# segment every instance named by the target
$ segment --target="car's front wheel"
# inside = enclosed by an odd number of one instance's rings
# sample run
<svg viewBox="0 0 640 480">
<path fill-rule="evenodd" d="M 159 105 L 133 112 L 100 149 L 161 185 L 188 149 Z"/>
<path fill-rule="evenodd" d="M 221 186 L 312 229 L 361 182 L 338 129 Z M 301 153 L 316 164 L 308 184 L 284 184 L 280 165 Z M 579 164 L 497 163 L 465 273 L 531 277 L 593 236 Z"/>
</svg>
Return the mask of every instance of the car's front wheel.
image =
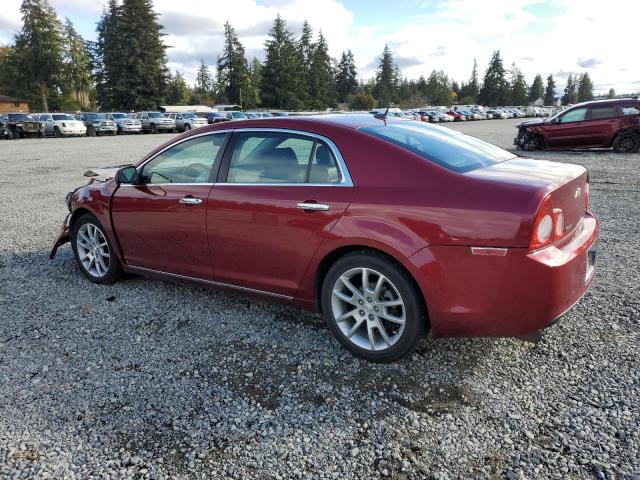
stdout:
<svg viewBox="0 0 640 480">
<path fill-rule="evenodd" d="M 421 296 L 409 275 L 401 268 L 383 255 L 364 251 L 349 254 L 339 259 L 328 271 L 322 286 L 322 308 L 326 322 L 340 343 L 354 354 L 367 360 L 382 363 L 395 361 L 409 354 L 415 349 L 425 333 L 426 322 L 424 305 Z"/>
<path fill-rule="evenodd" d="M 617 136 L 613 143 L 613 148 L 614 152 L 619 153 L 637 153 L 640 149 L 640 135 L 633 132 L 627 132 L 621 134 Z"/>
<path fill-rule="evenodd" d="M 77 262 L 86 277 L 94 283 L 113 283 L 122 272 L 120 263 L 100 222 L 92 214 L 85 214 L 74 222 L 72 233 L 72 248 Z"/>
</svg>

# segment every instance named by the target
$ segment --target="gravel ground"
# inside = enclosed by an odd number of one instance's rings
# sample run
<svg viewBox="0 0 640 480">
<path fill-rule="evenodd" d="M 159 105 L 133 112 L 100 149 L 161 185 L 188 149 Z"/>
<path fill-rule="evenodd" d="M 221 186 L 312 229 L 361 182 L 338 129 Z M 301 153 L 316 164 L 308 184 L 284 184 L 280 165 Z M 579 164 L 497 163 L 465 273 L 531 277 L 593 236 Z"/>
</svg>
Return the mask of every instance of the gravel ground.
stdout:
<svg viewBox="0 0 640 480">
<path fill-rule="evenodd" d="M 0 478 L 323 478 L 350 479 L 565 478 L 640 479 L 640 386 L 639 353 L 640 303 L 638 258 L 640 231 L 640 155 L 616 155 L 608 151 L 532 153 L 532 157 L 584 164 L 591 169 L 592 208 L 603 219 L 598 275 L 589 293 L 559 324 L 548 330 L 537 345 L 514 339 L 425 339 L 416 354 L 393 365 L 373 365 L 351 357 L 335 343 L 319 316 L 242 297 L 131 276 L 112 286 L 97 286 L 86 281 L 75 264 L 69 246 L 62 248 L 53 262 L 46 257 L 65 213 L 64 195 L 83 181 L 82 174 L 87 168 L 132 162 L 170 135 L 130 137 L 0 141 Z M 496 120 L 451 126 L 509 149 L 515 133 L 514 121 Z"/>
</svg>

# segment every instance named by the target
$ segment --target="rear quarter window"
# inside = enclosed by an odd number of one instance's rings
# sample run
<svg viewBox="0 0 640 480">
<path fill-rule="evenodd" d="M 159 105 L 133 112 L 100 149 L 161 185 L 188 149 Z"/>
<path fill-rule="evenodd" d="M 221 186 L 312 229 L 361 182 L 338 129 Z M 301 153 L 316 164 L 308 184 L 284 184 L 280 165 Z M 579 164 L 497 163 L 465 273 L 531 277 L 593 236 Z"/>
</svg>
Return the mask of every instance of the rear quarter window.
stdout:
<svg viewBox="0 0 640 480">
<path fill-rule="evenodd" d="M 362 127 L 362 131 L 401 147 L 443 167 L 456 172 L 462 173 L 492 165 L 516 157 L 512 153 L 478 139 L 444 127 L 431 126 L 411 121 L 406 123 L 390 122 L 384 124 Z"/>
</svg>

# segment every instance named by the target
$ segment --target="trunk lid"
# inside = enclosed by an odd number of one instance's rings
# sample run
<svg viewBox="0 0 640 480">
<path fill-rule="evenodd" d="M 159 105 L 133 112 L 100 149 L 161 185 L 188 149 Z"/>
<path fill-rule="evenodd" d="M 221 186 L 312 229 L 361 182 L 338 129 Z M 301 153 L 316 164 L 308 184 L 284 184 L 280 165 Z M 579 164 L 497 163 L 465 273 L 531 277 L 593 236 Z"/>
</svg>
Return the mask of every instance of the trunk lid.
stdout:
<svg viewBox="0 0 640 480">
<path fill-rule="evenodd" d="M 507 187 L 530 192 L 532 200 L 531 223 L 533 229 L 533 221 L 543 200 L 547 195 L 551 196 L 553 208 L 561 208 L 564 216 L 564 230 L 565 236 L 579 225 L 586 211 L 588 190 L 588 169 L 578 165 L 540 160 L 527 159 L 518 157 L 491 166 L 466 173 L 468 177 L 497 182 Z"/>
</svg>

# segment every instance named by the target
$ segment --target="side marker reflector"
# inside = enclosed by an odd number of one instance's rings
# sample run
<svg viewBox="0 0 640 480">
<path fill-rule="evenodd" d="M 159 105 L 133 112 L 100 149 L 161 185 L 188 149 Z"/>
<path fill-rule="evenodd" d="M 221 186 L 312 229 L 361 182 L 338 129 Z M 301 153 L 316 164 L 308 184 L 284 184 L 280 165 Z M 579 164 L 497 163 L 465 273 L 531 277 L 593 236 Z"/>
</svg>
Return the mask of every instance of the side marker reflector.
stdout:
<svg viewBox="0 0 640 480">
<path fill-rule="evenodd" d="M 506 256 L 508 250 L 507 248 L 487 247 L 471 247 L 471 251 L 473 255 L 496 256 Z"/>
</svg>

